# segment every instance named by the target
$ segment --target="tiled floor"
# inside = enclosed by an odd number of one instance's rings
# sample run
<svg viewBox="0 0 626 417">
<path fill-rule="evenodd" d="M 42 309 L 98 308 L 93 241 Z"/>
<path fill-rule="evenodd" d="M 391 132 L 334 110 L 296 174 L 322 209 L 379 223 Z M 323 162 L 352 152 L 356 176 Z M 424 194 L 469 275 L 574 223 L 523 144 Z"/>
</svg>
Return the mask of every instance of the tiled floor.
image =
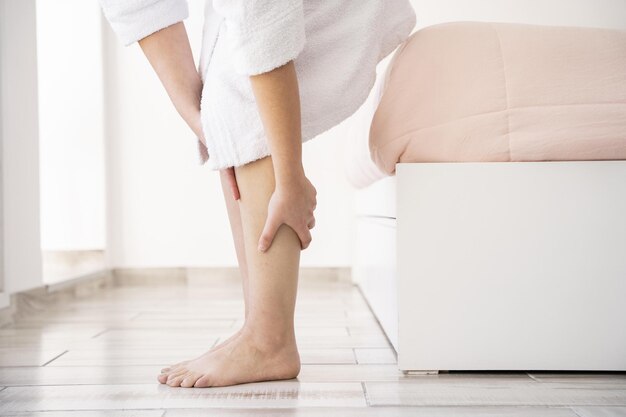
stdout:
<svg viewBox="0 0 626 417">
<path fill-rule="evenodd" d="M 347 283 L 308 279 L 301 282 L 296 316 L 298 342 L 301 349 L 303 368 L 297 380 L 249 384 L 223 388 L 173 388 L 158 384 L 155 379 L 161 367 L 199 354 L 236 330 L 242 321 L 243 307 L 239 282 L 207 279 L 205 284 L 162 286 L 151 285 L 118 287 L 104 291 L 96 296 L 72 301 L 0 329 L 0 416 L 148 417 L 219 416 L 322 416 L 330 417 L 391 416 L 597 417 L 626 416 L 626 374 L 451 373 L 434 376 L 405 376 L 395 367 L 395 356 L 358 290 Z"/>
</svg>

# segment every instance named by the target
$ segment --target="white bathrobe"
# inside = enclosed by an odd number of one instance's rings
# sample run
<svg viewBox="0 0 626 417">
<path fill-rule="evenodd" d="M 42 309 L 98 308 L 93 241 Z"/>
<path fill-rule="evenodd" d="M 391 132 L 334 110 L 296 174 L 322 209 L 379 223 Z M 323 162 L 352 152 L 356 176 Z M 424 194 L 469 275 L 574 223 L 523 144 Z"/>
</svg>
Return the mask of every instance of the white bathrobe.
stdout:
<svg viewBox="0 0 626 417">
<path fill-rule="evenodd" d="M 198 69 L 204 82 L 201 103 L 201 119 L 207 147 L 198 140 L 198 162 L 216 170 L 245 164 L 270 154 L 266 137 L 249 81 L 249 75 L 267 72 L 294 59 L 299 84 L 303 142 L 309 140 L 339 123 L 355 112 L 366 99 L 375 81 L 377 63 L 390 53 L 409 36 L 417 20 L 409 0 L 206 0 L 202 48 Z M 189 17 L 187 0 L 100 0 L 105 15 L 124 45 L 128 45 L 156 31 Z"/>
</svg>

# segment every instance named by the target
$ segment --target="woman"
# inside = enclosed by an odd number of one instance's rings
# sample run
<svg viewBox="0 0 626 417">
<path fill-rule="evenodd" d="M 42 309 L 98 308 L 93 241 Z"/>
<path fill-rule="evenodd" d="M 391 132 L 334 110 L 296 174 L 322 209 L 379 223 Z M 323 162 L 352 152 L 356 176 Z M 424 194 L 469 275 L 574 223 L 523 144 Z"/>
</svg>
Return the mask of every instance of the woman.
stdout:
<svg viewBox="0 0 626 417">
<path fill-rule="evenodd" d="M 295 378 L 301 369 L 293 324 L 300 251 L 311 243 L 310 229 L 315 226 L 316 190 L 306 177 L 302 164 L 302 143 L 337 124 L 356 111 L 365 100 L 375 80 L 375 65 L 407 38 L 415 24 L 415 15 L 408 0 L 206 0 L 204 31 L 200 65 L 196 70 L 183 20 L 189 15 L 186 0 L 100 0 L 105 15 L 125 46 L 137 41 L 156 72 L 178 112 L 197 136 L 200 162 L 220 171 L 227 208 L 243 283 L 245 303 L 245 324 L 237 333 L 199 357 L 163 369 L 157 380 L 170 386 L 193 387 L 223 386 L 256 381 Z"/>
</svg>

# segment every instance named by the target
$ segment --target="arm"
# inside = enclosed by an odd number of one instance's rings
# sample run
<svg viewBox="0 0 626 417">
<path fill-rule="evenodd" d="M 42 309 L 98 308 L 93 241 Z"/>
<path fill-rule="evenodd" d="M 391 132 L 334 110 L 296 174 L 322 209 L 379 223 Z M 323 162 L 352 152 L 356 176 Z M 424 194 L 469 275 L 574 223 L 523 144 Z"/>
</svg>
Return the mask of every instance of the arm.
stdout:
<svg viewBox="0 0 626 417">
<path fill-rule="evenodd" d="M 293 228 L 300 238 L 302 248 L 305 249 L 310 244 L 311 236 L 309 229 L 316 223 L 313 214 L 316 204 L 316 190 L 305 176 L 302 161 L 301 120 L 298 81 L 293 60 L 269 72 L 250 76 L 251 85 L 268 140 L 275 176 L 275 190 L 268 207 L 268 218 L 259 242 L 259 250 L 264 251 L 268 249 L 279 226 L 284 223 Z"/>
<path fill-rule="evenodd" d="M 266 134 L 268 138 L 268 145 L 272 155 L 276 181 L 278 186 L 295 178 L 304 176 L 302 161 L 301 121 L 298 82 L 293 61 L 271 71 L 250 77 L 251 84 Z"/>
<path fill-rule="evenodd" d="M 135 0 L 131 1 L 109 0 L 99 0 L 103 12 L 114 31 L 125 46 L 138 42 L 160 79 L 177 110 L 198 137 L 204 143 L 200 121 L 200 101 L 202 86 L 201 80 L 194 63 L 189 42 L 183 22 L 189 15 L 187 0 Z"/>
<path fill-rule="evenodd" d="M 150 63 L 160 79 L 177 111 L 196 135 L 204 143 L 200 119 L 200 102 L 202 87 L 202 83 L 194 62 L 187 34 L 183 22 L 179 22 L 139 40 L 139 44 Z"/>
</svg>

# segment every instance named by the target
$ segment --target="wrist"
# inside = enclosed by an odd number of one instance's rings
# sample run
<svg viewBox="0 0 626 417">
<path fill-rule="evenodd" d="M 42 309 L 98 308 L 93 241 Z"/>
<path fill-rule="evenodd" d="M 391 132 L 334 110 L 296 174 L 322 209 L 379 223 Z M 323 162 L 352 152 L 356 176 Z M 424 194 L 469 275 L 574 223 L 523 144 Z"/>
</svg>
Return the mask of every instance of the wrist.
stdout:
<svg viewBox="0 0 626 417">
<path fill-rule="evenodd" d="M 304 169 L 301 162 L 291 163 L 285 167 L 275 167 L 275 175 L 276 187 L 281 188 L 289 188 L 295 186 L 300 186 L 306 179 Z"/>
<path fill-rule="evenodd" d="M 190 108 L 185 111 L 180 112 L 181 116 L 186 123 L 198 138 L 203 138 L 203 132 L 201 118 L 200 110 L 198 109 Z"/>
</svg>

